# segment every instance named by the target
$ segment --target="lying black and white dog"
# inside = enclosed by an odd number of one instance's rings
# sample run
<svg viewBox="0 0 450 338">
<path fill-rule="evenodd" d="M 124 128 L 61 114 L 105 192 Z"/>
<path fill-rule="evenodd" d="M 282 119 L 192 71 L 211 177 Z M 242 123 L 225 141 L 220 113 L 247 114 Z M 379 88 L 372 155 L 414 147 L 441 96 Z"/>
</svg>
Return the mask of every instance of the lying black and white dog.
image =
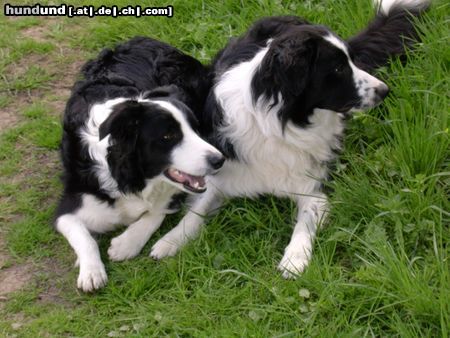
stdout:
<svg viewBox="0 0 450 338">
<path fill-rule="evenodd" d="M 325 27 L 312 24 L 293 16 L 266 18 L 257 22 L 241 37 L 230 42 L 217 56 L 213 64 L 214 84 L 209 94 L 204 112 L 200 119 L 209 141 L 224 153 L 228 158 L 219 174 L 212 177 L 208 184 L 208 191 L 197 198 L 192 207 L 179 224 L 153 246 L 151 256 L 157 259 L 173 255 L 189 239 L 197 235 L 204 221 L 203 215 L 218 207 L 224 197 L 244 196 L 255 197 L 263 193 L 294 199 L 298 205 L 298 217 L 291 240 L 278 267 L 285 278 L 294 277 L 304 270 L 309 262 L 317 227 L 324 221 L 328 208 L 327 197 L 320 189 L 329 172 L 328 165 L 341 147 L 341 141 L 344 131 L 344 117 L 351 112 L 371 108 L 379 104 L 388 93 L 388 86 L 367 72 L 386 63 L 389 57 L 402 53 L 408 43 L 403 37 L 415 37 L 415 29 L 411 21 L 411 14 L 416 15 L 428 7 L 428 0 L 391 0 L 383 1 L 376 17 L 366 30 L 346 42 Z"/>
<path fill-rule="evenodd" d="M 106 284 L 107 277 L 97 244 L 90 232 L 101 233 L 115 229 L 117 225 L 129 225 L 125 232 L 112 240 L 108 252 L 110 259 L 118 261 L 137 256 L 151 235 L 161 224 L 166 214 L 174 211 L 173 203 L 181 191 L 196 194 L 204 193 L 206 189 L 205 176 L 218 170 L 224 162 L 224 157 L 217 149 L 200 138 L 197 133 L 198 122 L 191 109 L 202 110 L 208 88 L 208 70 L 197 61 L 168 45 L 148 38 L 136 38 L 112 50 L 104 50 L 97 59 L 86 64 L 83 70 L 84 79 L 76 84 L 66 107 L 61 151 L 64 168 L 64 192 L 56 213 L 56 229 L 65 236 L 77 254 L 79 265 L 78 287 L 85 291 L 96 289 Z"/>
</svg>

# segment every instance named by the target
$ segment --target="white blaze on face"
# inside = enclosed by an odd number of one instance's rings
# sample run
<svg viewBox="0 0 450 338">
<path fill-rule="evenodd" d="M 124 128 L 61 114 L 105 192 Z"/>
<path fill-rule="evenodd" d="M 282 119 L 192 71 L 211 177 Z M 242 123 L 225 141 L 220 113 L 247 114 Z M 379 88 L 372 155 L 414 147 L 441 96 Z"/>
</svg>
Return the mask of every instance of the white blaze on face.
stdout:
<svg viewBox="0 0 450 338">
<path fill-rule="evenodd" d="M 185 116 L 180 110 L 170 103 L 165 101 L 151 101 L 152 103 L 160 105 L 161 107 L 170 112 L 180 125 L 183 136 L 181 143 L 176 146 L 172 151 L 171 158 L 173 167 L 191 175 L 204 176 L 211 170 L 211 168 L 207 161 L 207 157 L 215 154 L 221 157 L 221 153 L 214 147 L 199 137 L 195 131 L 190 126 Z"/>
<path fill-rule="evenodd" d="M 353 76 L 354 84 L 361 101 L 360 106 L 352 108 L 352 111 L 373 107 L 380 103 L 382 99 L 379 93 L 383 92 L 387 92 L 388 88 L 386 84 L 368 73 L 357 67 L 351 60 L 347 47 L 344 42 L 335 36 L 331 34 L 323 38 L 344 52 L 347 57 L 350 66 L 353 72 Z"/>
<path fill-rule="evenodd" d="M 353 75 L 356 87 L 359 95 L 361 99 L 361 103 L 359 108 L 364 109 L 373 107 L 380 103 L 382 99 L 376 92 L 383 91 L 387 91 L 388 89 L 387 85 L 373 76 L 362 70 L 358 68 L 352 63 L 350 62 L 351 67 L 353 71 Z"/>
</svg>

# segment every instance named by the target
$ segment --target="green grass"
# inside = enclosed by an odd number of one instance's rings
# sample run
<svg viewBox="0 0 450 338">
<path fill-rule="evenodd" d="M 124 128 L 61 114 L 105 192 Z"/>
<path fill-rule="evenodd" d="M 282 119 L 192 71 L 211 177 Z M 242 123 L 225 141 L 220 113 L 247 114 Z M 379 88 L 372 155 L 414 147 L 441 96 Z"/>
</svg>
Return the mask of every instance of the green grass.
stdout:
<svg viewBox="0 0 450 338">
<path fill-rule="evenodd" d="M 71 268 L 75 257 L 67 242 L 49 227 L 60 190 L 57 148 L 61 134 L 60 121 L 51 111 L 53 73 L 59 79 L 71 62 L 57 55 L 57 45 L 66 44 L 81 55 L 95 55 L 101 49 L 136 35 L 149 35 L 168 42 L 206 62 L 232 36 L 240 34 L 258 17 L 275 14 L 296 14 L 326 25 L 345 37 L 365 26 L 372 13 L 368 0 L 311 1 L 193 2 L 174 0 L 174 18 L 124 18 L 62 19 L 48 24 L 50 41 L 36 43 L 21 39 L 21 31 L 42 22 L 27 18 L 11 22 L 0 17 L 0 50 L 7 58 L 0 60 L 0 107 L 14 105 L 16 98 L 32 89 L 41 91 L 40 96 L 32 96 L 33 103 L 21 110 L 21 124 L 0 134 L 0 227 L 6 234 L 7 245 L 13 264 L 32 262 L 39 272 L 26 289 L 9 296 L 0 309 L 0 335 L 36 336 L 173 336 L 230 337 L 234 336 L 273 337 L 315 336 L 326 337 L 396 336 L 405 337 L 445 337 L 449 335 L 450 301 L 449 244 L 449 131 L 448 127 L 449 59 L 448 4 L 438 0 L 420 25 L 424 40 L 410 56 L 406 66 L 395 60 L 378 74 L 386 80 L 392 92 L 382 107 L 356 116 L 349 124 L 344 151 L 337 165 L 330 195 L 332 206 L 329 224 L 319 232 L 311 265 L 297 281 L 284 281 L 275 268 L 289 239 L 295 213 L 293 203 L 267 196 L 256 201 L 241 199 L 231 201 L 211 220 L 199 239 L 191 243 L 176 257 L 157 263 L 147 257 L 151 245 L 175 224 L 181 215 L 169 217 L 160 231 L 156 233 L 138 258 L 124 263 L 109 262 L 105 254 L 112 234 L 101 236 L 99 241 L 109 277 L 107 287 L 92 295 L 81 294 L 74 288 L 78 270 Z M 39 69 L 26 62 L 28 56 L 52 53 L 61 69 Z M 40 298 L 51 287 L 58 291 L 57 301 L 45 302 Z M 26 65 L 27 71 L 16 76 L 6 70 L 17 63 Z M 118 2 L 93 0 L 88 4 L 109 6 Z M 143 1 L 142 6 L 168 5 L 161 1 Z M 48 269 L 49 262 L 55 262 L 60 268 L 54 272 Z M 23 324 L 16 331 L 11 325 L 18 321 Z"/>
</svg>

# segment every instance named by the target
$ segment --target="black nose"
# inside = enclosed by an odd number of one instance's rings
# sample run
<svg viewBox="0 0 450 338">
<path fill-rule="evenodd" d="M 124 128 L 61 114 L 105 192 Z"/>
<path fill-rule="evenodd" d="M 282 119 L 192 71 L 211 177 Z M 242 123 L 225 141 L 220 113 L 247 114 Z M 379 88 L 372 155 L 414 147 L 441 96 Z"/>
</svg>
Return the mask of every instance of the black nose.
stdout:
<svg viewBox="0 0 450 338">
<path fill-rule="evenodd" d="M 389 91 L 389 87 L 385 84 L 384 83 L 375 88 L 375 93 L 378 99 L 381 101 L 388 95 Z"/>
<path fill-rule="evenodd" d="M 207 160 L 210 166 L 214 169 L 219 169 L 223 166 L 225 159 L 225 158 L 222 154 L 218 154 L 214 153 L 207 156 Z"/>
</svg>

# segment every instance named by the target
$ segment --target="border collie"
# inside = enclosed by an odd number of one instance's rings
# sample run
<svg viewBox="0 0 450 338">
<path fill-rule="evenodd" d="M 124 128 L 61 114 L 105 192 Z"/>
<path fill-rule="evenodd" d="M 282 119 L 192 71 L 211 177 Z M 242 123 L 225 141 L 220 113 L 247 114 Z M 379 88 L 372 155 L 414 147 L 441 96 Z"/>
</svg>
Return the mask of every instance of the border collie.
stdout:
<svg viewBox="0 0 450 338">
<path fill-rule="evenodd" d="M 367 72 L 387 62 L 389 57 L 403 53 L 409 38 L 417 37 L 410 15 L 418 15 L 429 6 L 426 0 L 391 0 L 382 2 L 377 15 L 368 28 L 347 42 L 323 26 L 311 24 L 304 20 L 291 16 L 266 18 L 257 22 L 241 37 L 231 41 L 217 56 L 213 62 L 214 84 L 208 96 L 206 106 L 200 119 L 208 140 L 224 153 L 227 159 L 221 171 L 210 179 L 207 192 L 198 197 L 180 223 L 153 246 L 151 256 L 158 259 L 175 254 L 182 245 L 197 235 L 204 221 L 204 216 L 219 206 L 224 198 L 239 196 L 256 197 L 264 193 L 293 199 L 298 204 L 298 216 L 291 239 L 278 266 L 284 278 L 295 278 L 309 263 L 316 231 L 326 217 L 328 206 L 327 197 L 322 191 L 322 186 L 329 173 L 328 166 L 340 149 L 345 125 L 344 118 L 352 112 L 371 108 L 381 103 L 388 93 L 388 86 Z"/>
<path fill-rule="evenodd" d="M 197 135 L 198 122 L 191 109 L 202 110 L 208 87 L 208 70 L 197 61 L 166 44 L 147 38 L 136 38 L 112 50 L 104 50 L 97 59 L 86 64 L 83 69 L 85 79 L 76 83 L 66 107 L 61 150 L 64 169 L 64 192 L 57 209 L 55 227 L 68 241 L 77 254 L 79 267 L 78 287 L 87 292 L 102 287 L 108 281 L 105 269 L 100 257 L 98 246 L 90 232 L 101 233 L 115 229 L 117 225 L 130 225 L 121 235 L 112 239 L 108 254 L 111 260 L 120 261 L 137 255 L 153 233 L 158 229 L 166 214 L 175 211 L 175 203 L 180 193 L 202 194 L 206 191 L 205 176 L 218 170 L 224 162 L 224 157 L 218 150 Z"/>
</svg>

